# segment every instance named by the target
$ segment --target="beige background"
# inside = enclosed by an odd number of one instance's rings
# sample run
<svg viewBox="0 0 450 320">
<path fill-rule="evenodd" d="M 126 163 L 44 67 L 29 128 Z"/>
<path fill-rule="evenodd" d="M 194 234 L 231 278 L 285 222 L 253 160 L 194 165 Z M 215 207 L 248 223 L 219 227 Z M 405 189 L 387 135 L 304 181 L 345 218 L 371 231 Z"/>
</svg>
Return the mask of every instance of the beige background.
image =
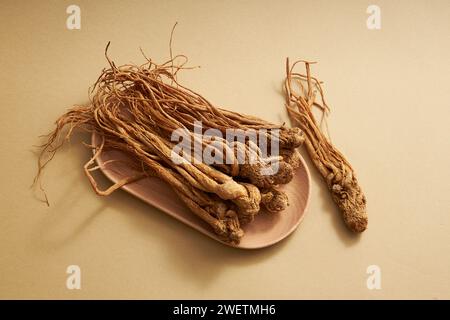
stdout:
<svg viewBox="0 0 450 320">
<path fill-rule="evenodd" d="M 1 112 L 0 123 L 1 182 L 0 191 L 0 298 L 416 298 L 437 299 L 450 298 L 450 263 L 449 146 L 450 1 L 158 1 L 3 1 L 0 5 Z M 112 42 L 110 54 L 117 63 L 143 62 L 139 47 L 156 60 L 167 59 L 169 34 L 174 21 L 179 21 L 175 36 L 174 52 L 188 54 L 192 65 L 201 65 L 200 69 L 185 72 L 180 79 L 215 103 L 277 121 L 286 120 L 281 92 L 285 57 L 302 58 L 319 61 L 312 71 L 325 82 L 325 89 L 332 112 L 329 122 L 333 140 L 352 162 L 368 198 L 369 228 L 360 238 L 347 232 L 318 175 L 313 170 L 313 188 L 309 212 L 298 230 L 284 242 L 267 249 L 256 251 L 241 251 L 218 244 L 121 191 L 107 198 L 95 196 L 81 170 L 90 152 L 79 143 L 84 136 L 73 138 L 71 145 L 58 154 L 44 174 L 44 184 L 51 202 L 50 209 L 38 201 L 29 187 L 36 172 L 36 160 L 32 146 L 40 142 L 38 136 L 52 129 L 54 120 L 73 104 L 86 102 L 88 88 L 107 64 L 102 53 L 108 40 Z M 82 28 L 78 32 L 65 29 L 66 6 L 77 3 L 81 8 Z M 75 263 L 82 268 L 82 289 L 71 291 L 65 288 L 66 267 Z M 382 15 L 382 30 L 371 31 L 366 28 L 366 8 L 371 4 L 380 5 Z M 382 290 L 366 289 L 366 267 L 379 264 L 382 272 Z"/>
</svg>

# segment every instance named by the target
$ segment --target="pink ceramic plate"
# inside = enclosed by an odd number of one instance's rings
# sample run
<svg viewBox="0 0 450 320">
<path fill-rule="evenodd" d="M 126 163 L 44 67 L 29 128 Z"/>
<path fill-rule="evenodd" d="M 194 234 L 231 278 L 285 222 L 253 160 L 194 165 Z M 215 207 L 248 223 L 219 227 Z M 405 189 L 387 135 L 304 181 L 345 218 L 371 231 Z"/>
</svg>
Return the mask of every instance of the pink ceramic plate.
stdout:
<svg viewBox="0 0 450 320">
<path fill-rule="evenodd" d="M 288 184 L 281 187 L 288 195 L 290 206 L 280 214 L 272 214 L 262 211 L 256 216 L 254 221 L 243 227 L 245 234 L 238 245 L 232 246 L 244 249 L 254 249 L 266 247 L 274 244 L 285 238 L 297 228 L 303 217 L 308 205 L 310 193 L 310 177 L 309 172 L 303 159 L 301 159 L 301 166 L 297 171 L 293 180 Z M 167 184 L 156 178 L 146 178 L 121 187 L 125 190 L 140 199 L 199 231 L 215 240 L 223 243 L 212 231 L 211 227 L 194 215 L 173 192 Z M 109 163 L 101 172 L 114 183 L 125 177 L 134 175 L 134 171 L 121 162 Z M 97 162 L 102 168 L 105 161 L 114 159 L 127 160 L 127 155 L 119 151 L 105 151 L 97 158 Z M 92 145 L 99 145 L 100 141 L 99 136 L 92 134 Z"/>
</svg>

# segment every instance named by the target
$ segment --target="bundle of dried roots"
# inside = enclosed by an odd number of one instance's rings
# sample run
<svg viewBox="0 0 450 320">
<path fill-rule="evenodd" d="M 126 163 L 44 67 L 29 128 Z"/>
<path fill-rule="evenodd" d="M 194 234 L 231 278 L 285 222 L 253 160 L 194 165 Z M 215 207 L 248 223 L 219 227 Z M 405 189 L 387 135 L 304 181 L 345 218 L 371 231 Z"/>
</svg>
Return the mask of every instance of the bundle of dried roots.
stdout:
<svg viewBox="0 0 450 320">
<path fill-rule="evenodd" d="M 320 123 L 317 122 L 313 113 L 313 107 L 319 108 L 323 116 L 329 111 L 328 107 L 324 99 L 323 92 L 320 81 L 310 75 L 310 62 L 304 61 L 298 61 L 290 65 L 287 59 L 286 68 L 287 75 L 285 82 L 286 106 L 289 114 L 294 125 L 299 127 L 305 133 L 305 146 L 312 161 L 325 180 L 329 189 L 333 199 L 340 209 L 345 223 L 352 231 L 361 232 L 367 228 L 368 218 L 366 211 L 366 199 L 359 185 L 352 167 L 346 159 L 330 141 L 321 128 Z M 295 67 L 299 63 L 304 63 L 306 70 L 306 74 L 294 72 Z M 317 93 L 319 93 L 320 101 L 316 100 Z"/>
<path fill-rule="evenodd" d="M 85 172 L 95 192 L 100 195 L 107 195 L 124 185 L 147 176 L 158 177 L 168 184 L 193 213 L 210 225 L 221 239 L 237 244 L 243 235 L 242 224 L 250 222 L 263 206 L 270 212 L 281 212 L 288 204 L 287 196 L 275 188 L 280 184 L 288 183 L 299 165 L 299 156 L 296 148 L 303 143 L 303 133 L 297 128 L 291 129 L 250 116 L 225 110 L 214 106 L 202 96 L 183 86 L 177 80 L 176 74 L 183 69 L 187 59 L 183 56 L 177 56 L 162 64 L 157 64 L 148 58 L 143 65 L 123 65 L 118 67 L 108 58 L 107 49 L 105 54 L 110 66 L 104 70 L 90 92 L 90 103 L 85 106 L 76 106 L 56 120 L 56 128 L 48 137 L 48 141 L 42 146 L 36 183 L 42 170 L 57 150 L 76 129 L 96 133 L 101 139 L 101 144 L 95 147 L 95 155 L 84 165 Z M 140 173 L 135 176 L 126 178 L 105 190 L 100 190 L 91 172 L 99 168 L 93 165 L 98 156 L 107 149 L 114 149 L 129 153 Z M 219 136 L 210 137 L 202 134 L 211 129 L 223 134 L 230 128 L 237 130 L 258 130 L 267 142 L 278 142 L 279 150 L 261 150 L 259 142 L 249 140 L 231 141 Z M 174 152 L 176 144 L 171 137 L 176 130 L 182 130 L 184 138 L 201 147 L 194 152 Z M 210 164 L 195 160 L 206 151 L 226 161 Z M 195 122 L 202 122 L 201 132 L 196 131 Z M 278 163 L 277 169 L 268 175 L 274 162 Z"/>
</svg>

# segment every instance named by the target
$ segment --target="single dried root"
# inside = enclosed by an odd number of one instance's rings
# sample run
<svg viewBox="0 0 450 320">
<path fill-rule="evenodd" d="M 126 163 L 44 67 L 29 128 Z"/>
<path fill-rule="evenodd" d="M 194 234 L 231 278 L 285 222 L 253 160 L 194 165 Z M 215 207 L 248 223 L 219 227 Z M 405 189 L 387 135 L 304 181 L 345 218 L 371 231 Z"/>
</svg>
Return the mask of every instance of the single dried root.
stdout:
<svg viewBox="0 0 450 320">
<path fill-rule="evenodd" d="M 294 125 L 299 127 L 305 133 L 305 142 L 306 148 L 312 161 L 325 180 L 330 191 L 333 199 L 340 209 L 345 223 L 353 232 L 362 232 L 367 228 L 368 220 L 366 209 L 366 199 L 359 185 L 351 165 L 330 141 L 321 129 L 316 120 L 312 112 L 313 106 L 318 107 L 325 115 L 329 108 L 324 101 L 321 83 L 315 78 L 311 76 L 310 69 L 310 63 L 305 61 L 297 61 L 291 66 L 288 59 L 286 65 L 286 78 L 285 82 L 286 102 L 286 106 L 291 119 Z M 306 70 L 306 75 L 294 72 L 294 68 L 299 63 L 304 63 Z M 320 102 L 315 100 L 318 90 L 321 100 Z"/>
</svg>

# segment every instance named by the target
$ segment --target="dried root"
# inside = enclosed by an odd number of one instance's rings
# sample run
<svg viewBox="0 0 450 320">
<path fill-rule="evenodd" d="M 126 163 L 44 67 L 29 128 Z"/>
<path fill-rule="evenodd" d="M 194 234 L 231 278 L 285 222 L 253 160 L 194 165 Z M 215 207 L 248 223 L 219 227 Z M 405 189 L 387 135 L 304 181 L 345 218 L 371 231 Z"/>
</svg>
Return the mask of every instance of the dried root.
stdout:
<svg viewBox="0 0 450 320">
<path fill-rule="evenodd" d="M 359 185 L 351 165 L 330 141 L 321 129 L 312 112 L 313 107 L 318 107 L 324 114 L 328 111 L 328 107 L 324 101 L 321 83 L 315 78 L 311 76 L 310 69 L 310 63 L 305 61 L 297 61 L 291 66 L 287 59 L 286 70 L 287 74 L 285 83 L 286 99 L 286 106 L 289 114 L 294 125 L 299 127 L 305 133 L 305 145 L 311 159 L 318 170 L 325 180 L 330 191 L 333 199 L 340 209 L 345 223 L 353 232 L 362 232 L 367 228 L 368 218 L 366 211 L 366 199 Z M 299 63 L 304 63 L 306 70 L 306 75 L 294 72 L 294 68 Z M 321 102 L 315 100 L 317 92 L 319 92 Z M 285 157 L 288 162 L 293 160 Z"/>
<path fill-rule="evenodd" d="M 272 187 L 272 188 L 265 190 L 262 191 L 261 196 L 261 202 L 264 207 L 268 211 L 272 213 L 277 213 L 282 211 L 286 209 L 289 204 L 289 201 L 287 195 L 283 192 Z"/>
<path fill-rule="evenodd" d="M 102 139 L 101 145 L 96 147 L 95 155 L 85 164 L 84 171 L 97 195 L 108 195 L 124 185 L 145 177 L 154 176 L 166 182 L 193 213 L 208 224 L 223 241 L 237 244 L 244 233 L 241 226 L 252 221 L 263 205 L 269 212 L 280 212 L 286 208 L 288 200 L 285 194 L 275 189 L 276 185 L 289 183 L 298 164 L 296 158 L 296 148 L 304 142 L 304 136 L 301 130 L 273 124 L 258 118 L 215 107 L 200 95 L 178 83 L 175 75 L 184 68 L 185 56 L 177 56 L 160 65 L 149 60 L 141 66 L 133 65 L 116 66 L 105 53 L 110 68 L 104 70 L 90 92 L 90 105 L 76 106 L 60 117 L 56 123 L 56 129 L 50 134 L 39 158 L 37 181 L 42 170 L 53 157 L 56 151 L 76 129 L 97 133 Z M 138 175 L 124 179 L 105 190 L 100 190 L 91 172 L 99 168 L 94 163 L 99 156 L 106 149 L 115 149 L 129 154 Z M 209 129 L 215 129 L 222 133 L 229 128 L 240 130 L 260 130 L 268 145 L 272 142 L 278 141 L 283 154 L 279 155 L 273 150 L 267 150 L 267 156 L 262 151 L 260 141 L 230 141 L 216 137 L 208 138 L 202 134 Z M 202 147 L 192 154 L 173 152 L 175 144 L 171 139 L 172 133 L 180 128 L 193 144 L 197 143 Z M 195 159 L 202 152 L 211 147 L 214 153 L 230 160 L 223 163 L 208 164 Z M 203 128 L 200 134 L 195 129 L 195 121 L 202 121 Z M 244 157 L 244 161 L 237 156 L 239 150 Z M 278 170 L 273 169 L 274 162 L 278 164 Z"/>
</svg>

